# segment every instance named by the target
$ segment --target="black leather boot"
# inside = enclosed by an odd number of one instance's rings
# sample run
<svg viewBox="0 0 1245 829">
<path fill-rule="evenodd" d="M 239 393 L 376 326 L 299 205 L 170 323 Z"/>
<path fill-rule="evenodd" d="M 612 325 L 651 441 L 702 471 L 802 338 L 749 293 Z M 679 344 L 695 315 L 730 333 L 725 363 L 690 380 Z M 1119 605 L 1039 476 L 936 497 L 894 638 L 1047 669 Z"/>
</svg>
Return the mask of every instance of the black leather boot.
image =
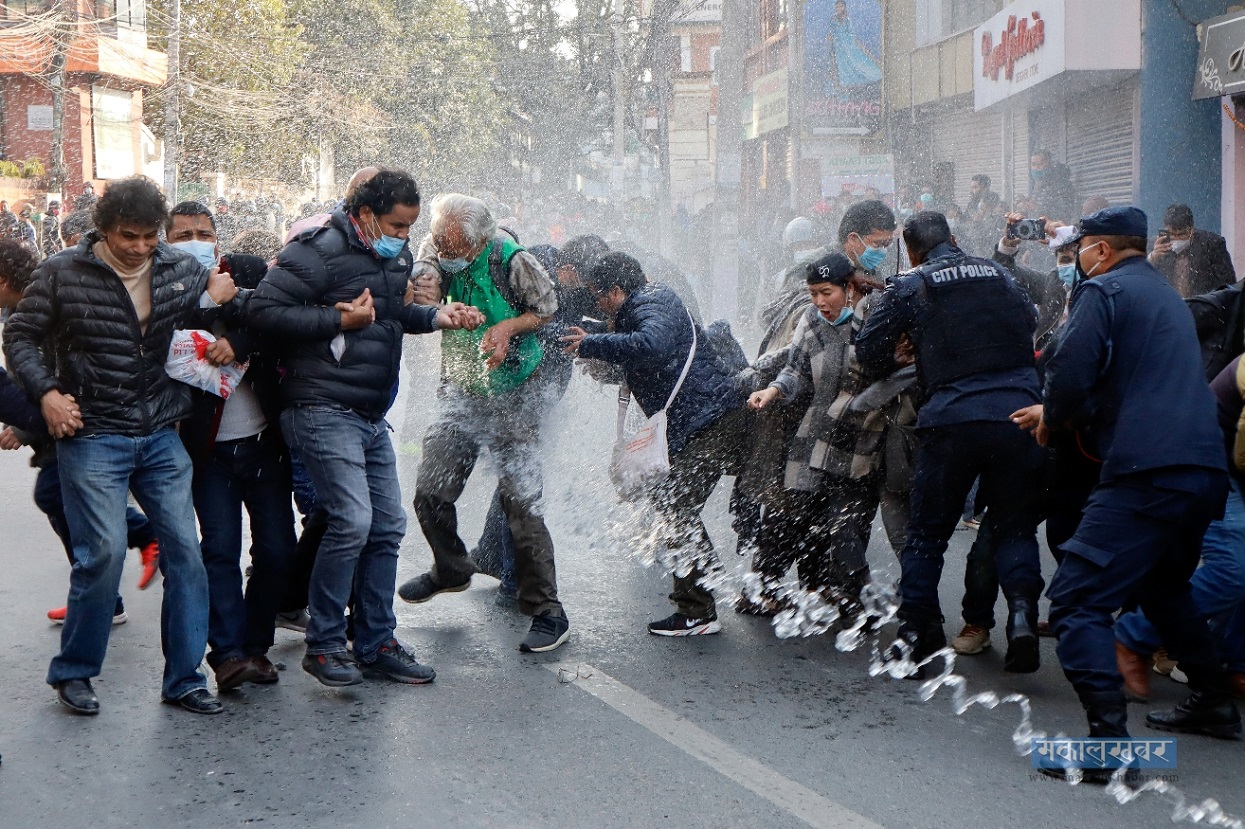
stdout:
<svg viewBox="0 0 1245 829">
<path fill-rule="evenodd" d="M 1126 739 L 1130 737 L 1127 728 L 1127 702 L 1122 693 L 1082 694 L 1082 704 L 1086 711 L 1090 738 L 1113 738 Z M 1081 771 L 1081 782 L 1099 785 L 1107 785 L 1116 770 L 1093 767 L 1079 767 Z M 1041 774 L 1070 782 L 1068 768 L 1041 768 Z M 1139 774 L 1135 763 L 1126 770 L 1123 783 L 1134 787 L 1139 781 Z"/>
<path fill-rule="evenodd" d="M 1005 671 L 1017 673 L 1032 673 L 1037 671 L 1040 665 L 1040 657 L 1038 639 L 1038 614 L 1036 601 L 1025 598 L 1009 599 L 1009 612 L 1006 630 L 1008 645 L 1004 666 Z"/>
<path fill-rule="evenodd" d="M 905 621 L 901 623 L 897 636 L 899 640 L 907 644 L 911 650 L 909 658 L 914 664 L 923 661 L 934 653 L 946 647 L 946 639 L 942 617 L 934 621 L 924 623 Z M 922 666 L 916 668 L 904 678 L 911 680 L 924 680 L 926 676 L 926 668 Z M 890 648 L 890 661 L 902 660 L 902 651 L 897 643 Z"/>
<path fill-rule="evenodd" d="M 1222 688 L 1194 690 L 1187 698 L 1170 711 L 1158 711 L 1150 713 L 1146 719 L 1147 725 L 1155 729 L 1181 733 L 1200 734 L 1221 739 L 1238 740 L 1242 739 L 1242 723 L 1240 714 L 1225 681 Z M 1194 684 L 1190 674 L 1190 686 Z"/>
</svg>

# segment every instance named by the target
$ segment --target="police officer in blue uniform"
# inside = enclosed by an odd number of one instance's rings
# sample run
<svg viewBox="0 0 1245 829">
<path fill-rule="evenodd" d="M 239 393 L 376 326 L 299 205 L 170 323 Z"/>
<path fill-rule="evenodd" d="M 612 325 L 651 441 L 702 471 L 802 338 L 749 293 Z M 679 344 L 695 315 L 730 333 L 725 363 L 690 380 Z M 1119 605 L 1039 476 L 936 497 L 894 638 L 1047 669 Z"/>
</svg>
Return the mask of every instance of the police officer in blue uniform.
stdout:
<svg viewBox="0 0 1245 829">
<path fill-rule="evenodd" d="M 1240 739 L 1241 721 L 1206 621 L 1196 613 L 1188 580 L 1198 565 L 1202 537 L 1211 520 L 1222 514 L 1227 488 L 1226 465 L 1214 401 L 1205 380 L 1193 318 L 1178 294 L 1146 259 L 1147 217 L 1135 207 L 1113 207 L 1081 219 L 1077 236 L 1079 281 L 1072 296 L 1068 321 L 1047 365 L 1043 417 L 1036 436 L 1043 444 L 1053 431 L 1073 432 L 1086 452 L 1102 460 L 1102 471 L 1073 538 L 1063 545 L 1064 555 L 1048 591 L 1059 660 L 1086 710 L 1092 737 L 1126 737 L 1126 703 L 1114 650 L 1113 614 L 1125 605 L 1139 603 L 1188 678 L 1191 695 L 1172 711 L 1151 713 L 1146 722 L 1154 728 Z M 1102 773 L 1084 777 L 1103 782 Z"/>
<path fill-rule="evenodd" d="M 901 554 L 900 638 L 917 662 L 946 645 L 938 593 L 944 554 L 974 480 L 980 477 L 979 499 L 988 506 L 987 518 L 998 542 L 998 576 L 1008 604 L 1006 671 L 1029 673 L 1038 669 L 1037 602 L 1043 586 L 1036 533 L 1039 516 L 1038 496 L 1044 452 L 1009 420 L 1014 411 L 1038 404 L 1041 394 L 1032 346 L 1037 314 L 1032 302 L 1004 268 L 992 261 L 968 256 L 956 246 L 944 214 L 925 210 L 906 221 L 902 236 L 915 269 L 894 279 L 874 304 L 856 342 L 856 357 L 867 373 L 883 375 L 896 369 L 896 348 L 907 351 L 909 340 L 924 401 L 917 420 L 918 441 L 907 543 Z M 910 678 L 923 678 L 924 669 L 917 669 Z"/>
</svg>

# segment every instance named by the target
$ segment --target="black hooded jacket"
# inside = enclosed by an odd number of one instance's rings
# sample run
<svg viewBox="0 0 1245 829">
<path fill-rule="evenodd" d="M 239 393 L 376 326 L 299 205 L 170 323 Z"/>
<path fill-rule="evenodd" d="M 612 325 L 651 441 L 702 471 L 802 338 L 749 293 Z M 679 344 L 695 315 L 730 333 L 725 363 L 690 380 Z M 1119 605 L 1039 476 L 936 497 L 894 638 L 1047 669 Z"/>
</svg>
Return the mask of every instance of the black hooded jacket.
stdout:
<svg viewBox="0 0 1245 829">
<path fill-rule="evenodd" d="M 92 252 L 92 245 L 101 238 L 93 231 L 76 246 L 43 261 L 6 327 L 3 346 L 10 370 L 34 402 L 53 389 L 75 396 L 84 425 L 78 434 L 149 435 L 186 417 L 190 406 L 189 386 L 170 378 L 164 368 L 174 329 L 207 326 L 221 311 L 199 309 L 200 300 L 209 272 L 190 255 L 161 242 L 154 253 L 151 277 L 151 312 L 145 333 L 141 330 L 133 303 L 118 275 Z"/>
<path fill-rule="evenodd" d="M 369 419 L 381 418 L 389 407 L 398 378 L 403 333 L 430 333 L 436 330 L 436 307 L 403 303 L 413 256 L 405 246 L 395 258 L 381 260 L 359 236 L 346 213 L 338 208 L 325 226 L 310 228 L 288 243 L 253 295 L 248 306 L 249 326 L 278 344 L 282 372 L 281 393 L 283 405 L 334 405 L 348 408 Z M 370 288 L 375 310 L 375 321 L 366 327 L 343 332 L 337 303 L 353 301 Z M 341 334 L 340 358 L 334 355 L 333 342 Z"/>
</svg>

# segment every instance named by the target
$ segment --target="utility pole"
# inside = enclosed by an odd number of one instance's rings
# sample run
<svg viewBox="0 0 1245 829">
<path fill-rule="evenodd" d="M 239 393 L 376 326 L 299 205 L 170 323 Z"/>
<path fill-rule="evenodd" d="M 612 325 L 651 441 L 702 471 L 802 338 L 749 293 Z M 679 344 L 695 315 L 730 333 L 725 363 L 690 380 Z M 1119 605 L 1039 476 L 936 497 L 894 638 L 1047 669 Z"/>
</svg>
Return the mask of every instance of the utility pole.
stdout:
<svg viewBox="0 0 1245 829">
<path fill-rule="evenodd" d="M 626 149 L 625 132 L 627 89 L 626 67 L 623 46 L 623 0 L 613 0 L 613 7 L 611 17 L 611 27 L 614 63 L 613 70 L 613 88 L 614 102 L 612 135 L 613 141 L 611 177 L 611 198 L 616 207 L 620 207 L 625 197 L 625 153 Z"/>
<path fill-rule="evenodd" d="M 673 16 L 678 7 L 678 0 L 656 0 L 653 7 L 651 25 L 652 61 L 652 81 L 656 88 L 656 95 L 658 126 L 658 147 L 659 179 L 657 227 L 660 254 L 670 256 L 670 228 L 672 213 L 671 197 L 672 185 L 669 112 L 672 101 L 672 61 L 670 25 Z"/>
<path fill-rule="evenodd" d="M 181 4 L 180 0 L 171 0 L 169 14 L 169 29 L 167 45 L 168 74 L 165 95 L 163 140 L 164 144 L 164 187 L 166 199 L 171 203 L 177 203 L 178 167 L 180 148 L 180 18 Z"/>
<path fill-rule="evenodd" d="M 743 90 L 746 78 L 745 59 L 748 47 L 748 27 L 747 0 L 722 0 L 722 31 L 717 63 L 719 87 L 716 130 L 715 199 L 716 236 L 711 246 L 713 253 L 712 278 L 712 317 L 736 319 L 740 265 L 738 252 L 743 133 L 740 110 L 743 102 Z"/>
<path fill-rule="evenodd" d="M 49 163 L 49 193 L 56 193 L 63 201 L 65 181 L 67 176 L 64 154 L 65 71 L 69 45 L 75 33 L 76 7 L 73 7 L 72 16 L 67 15 L 63 0 L 56 0 L 52 8 L 55 30 L 53 51 L 50 68 L 50 85 L 52 93 L 52 140 Z"/>
</svg>

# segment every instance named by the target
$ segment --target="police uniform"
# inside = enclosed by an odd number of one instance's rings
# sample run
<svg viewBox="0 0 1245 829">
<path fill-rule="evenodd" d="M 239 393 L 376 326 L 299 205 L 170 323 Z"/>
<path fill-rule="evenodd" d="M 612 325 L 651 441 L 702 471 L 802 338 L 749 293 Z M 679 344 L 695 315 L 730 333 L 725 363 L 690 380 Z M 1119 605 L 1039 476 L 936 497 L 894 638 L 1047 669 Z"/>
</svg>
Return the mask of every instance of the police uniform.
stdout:
<svg viewBox="0 0 1245 829">
<path fill-rule="evenodd" d="M 1088 713 L 1091 736 L 1126 736 L 1126 702 L 1116 661 L 1112 614 L 1126 605 L 1138 602 L 1187 676 L 1194 695 L 1174 712 L 1152 714 L 1148 721 L 1159 727 L 1211 731 L 1219 727 L 1240 734 L 1240 724 L 1213 641 L 1192 600 L 1189 579 L 1198 564 L 1202 538 L 1211 520 L 1222 514 L 1227 489 L 1226 462 L 1213 397 L 1205 381 L 1193 319 L 1179 295 L 1143 256 L 1135 256 L 1081 282 L 1073 293 L 1068 321 L 1047 366 L 1043 417 L 1051 431 L 1072 432 L 1086 452 L 1102 460 L 1101 474 L 1049 588 L 1051 624 L 1059 640 L 1056 654 Z M 1079 236 L 1146 236 L 1147 222 L 1142 210 L 1112 207 L 1082 219 Z"/>
<path fill-rule="evenodd" d="M 901 636 L 920 658 L 946 644 L 937 590 L 945 551 L 974 480 L 980 477 L 980 498 L 989 508 L 987 519 L 998 542 L 998 575 L 1009 604 L 1007 669 L 1024 673 L 1038 669 L 1036 609 L 1042 586 L 1036 530 L 1043 451 L 1010 421 L 1010 414 L 1041 401 L 1032 343 L 1037 311 L 1007 271 L 995 262 L 968 256 L 948 242 L 934 248 L 920 267 L 893 280 L 876 304 L 857 339 L 856 357 L 868 373 L 883 374 L 894 369 L 894 349 L 902 334 L 908 334 L 914 346 L 919 385 L 925 401 L 917 421 L 918 445 L 907 543 L 901 555 Z"/>
</svg>

